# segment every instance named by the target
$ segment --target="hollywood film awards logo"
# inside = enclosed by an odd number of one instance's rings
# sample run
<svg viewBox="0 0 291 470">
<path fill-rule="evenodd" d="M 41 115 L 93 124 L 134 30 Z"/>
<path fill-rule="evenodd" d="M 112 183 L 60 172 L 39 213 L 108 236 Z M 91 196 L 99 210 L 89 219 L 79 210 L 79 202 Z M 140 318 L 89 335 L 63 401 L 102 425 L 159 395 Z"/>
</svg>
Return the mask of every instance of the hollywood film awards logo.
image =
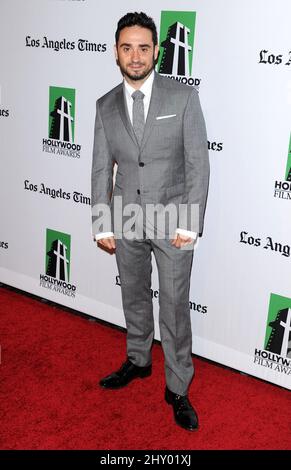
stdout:
<svg viewBox="0 0 291 470">
<path fill-rule="evenodd" d="M 47 228 L 46 235 L 45 269 L 45 274 L 40 274 L 40 286 L 70 297 L 75 297 L 76 290 L 76 286 L 70 283 L 71 247 L 71 235 L 53 230 Z"/>
<path fill-rule="evenodd" d="M 201 79 L 192 77 L 192 64 L 194 49 L 194 43 L 196 16 L 196 12 L 168 11 L 161 11 L 160 41 L 160 53 L 157 67 L 159 73 L 182 83 L 197 87 L 199 86 Z"/>
<path fill-rule="evenodd" d="M 270 299 L 268 317 L 266 327 L 265 342 L 263 350 L 255 348 L 254 363 L 273 370 L 279 373 L 287 375 L 291 375 L 291 298 L 284 297 L 276 294 L 271 294 Z"/>
<path fill-rule="evenodd" d="M 74 143 L 75 131 L 75 89 L 56 87 L 49 87 L 49 115 L 48 138 L 43 138 L 42 144 L 44 152 L 52 154 L 74 158 L 80 158 L 81 145 Z"/>
<path fill-rule="evenodd" d="M 275 182 L 274 191 L 274 197 L 287 200 L 291 200 L 291 132 L 289 142 L 287 157 L 287 162 L 285 174 L 285 181 L 276 180 Z"/>
</svg>

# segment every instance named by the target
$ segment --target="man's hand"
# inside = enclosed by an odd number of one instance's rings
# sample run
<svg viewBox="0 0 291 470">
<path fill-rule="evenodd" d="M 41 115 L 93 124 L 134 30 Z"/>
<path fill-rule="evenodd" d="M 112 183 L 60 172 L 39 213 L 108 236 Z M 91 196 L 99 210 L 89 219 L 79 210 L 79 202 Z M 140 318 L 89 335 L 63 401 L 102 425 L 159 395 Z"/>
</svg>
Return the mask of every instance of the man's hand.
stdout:
<svg viewBox="0 0 291 470">
<path fill-rule="evenodd" d="M 96 241 L 98 246 L 98 243 L 104 248 L 109 251 L 113 251 L 112 252 L 115 250 L 116 246 L 115 238 L 113 236 L 102 238 Z"/>
<path fill-rule="evenodd" d="M 175 238 L 171 240 L 171 244 L 176 247 L 179 248 L 180 248 L 193 242 L 195 240 L 191 237 L 189 237 L 176 233 L 176 234 Z"/>
</svg>

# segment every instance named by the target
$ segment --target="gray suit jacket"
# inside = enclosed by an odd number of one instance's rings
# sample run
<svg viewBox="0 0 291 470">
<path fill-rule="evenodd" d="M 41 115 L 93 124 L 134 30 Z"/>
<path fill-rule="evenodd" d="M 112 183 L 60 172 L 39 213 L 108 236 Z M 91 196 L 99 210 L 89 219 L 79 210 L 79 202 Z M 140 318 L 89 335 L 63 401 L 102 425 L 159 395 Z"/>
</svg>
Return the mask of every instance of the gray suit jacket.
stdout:
<svg viewBox="0 0 291 470">
<path fill-rule="evenodd" d="M 140 147 L 137 141 L 128 115 L 122 83 L 97 100 L 94 139 L 91 186 L 91 197 L 93 234 L 110 231 L 115 232 L 113 221 L 113 197 L 122 196 L 122 208 L 129 203 L 139 204 L 144 208 L 146 204 L 161 204 L 166 205 L 172 203 L 177 207 L 182 203 L 187 212 L 191 204 L 199 204 L 199 214 L 193 222 L 183 213 L 177 216 L 176 227 L 202 233 L 209 176 L 209 168 L 208 147 L 205 124 L 200 104 L 197 90 L 162 76 L 155 72 L 151 99 L 142 142 Z M 99 203 L 107 204 L 111 209 L 109 217 L 105 218 L 102 227 L 98 222 L 96 207 Z M 113 194 L 113 171 L 114 161 L 118 164 Z M 163 119 L 155 119 L 160 116 L 170 116 Z"/>
</svg>

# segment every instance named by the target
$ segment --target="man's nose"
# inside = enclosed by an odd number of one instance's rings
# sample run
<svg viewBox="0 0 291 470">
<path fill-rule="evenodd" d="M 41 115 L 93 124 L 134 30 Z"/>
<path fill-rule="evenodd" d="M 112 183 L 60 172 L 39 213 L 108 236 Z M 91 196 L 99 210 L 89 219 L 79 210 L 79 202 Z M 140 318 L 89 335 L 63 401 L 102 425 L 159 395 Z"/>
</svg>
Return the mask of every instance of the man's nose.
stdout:
<svg viewBox="0 0 291 470">
<path fill-rule="evenodd" d="M 139 51 L 138 49 L 134 50 L 132 52 L 132 60 L 135 61 L 139 61 L 140 58 Z"/>
</svg>

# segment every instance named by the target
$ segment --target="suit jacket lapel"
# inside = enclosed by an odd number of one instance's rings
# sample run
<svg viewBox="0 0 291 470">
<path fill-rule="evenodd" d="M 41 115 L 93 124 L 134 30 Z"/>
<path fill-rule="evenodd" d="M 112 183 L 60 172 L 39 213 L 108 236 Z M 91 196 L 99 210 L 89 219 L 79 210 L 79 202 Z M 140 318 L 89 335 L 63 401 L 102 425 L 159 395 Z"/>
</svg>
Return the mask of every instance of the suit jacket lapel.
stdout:
<svg viewBox="0 0 291 470">
<path fill-rule="evenodd" d="M 120 114 L 121 118 L 126 129 L 129 135 L 132 139 L 135 144 L 139 147 L 137 140 L 134 133 L 133 129 L 128 113 L 124 95 L 123 86 L 121 86 L 121 88 L 116 95 L 117 99 L 117 104 Z"/>
<path fill-rule="evenodd" d="M 156 117 L 162 104 L 162 93 L 163 89 L 159 87 L 160 79 L 158 72 L 154 72 L 155 76 L 154 78 L 151 97 L 150 104 L 146 121 L 145 126 L 143 138 L 141 144 L 140 151 L 143 148 L 146 142 L 150 135 Z M 124 94 L 123 85 L 121 85 L 120 90 L 116 93 L 117 103 L 121 118 L 128 133 L 138 148 L 139 145 L 135 135 L 133 129 L 128 113 L 127 107 Z"/>
<path fill-rule="evenodd" d="M 151 97 L 150 104 L 146 121 L 145 126 L 143 138 L 141 144 L 141 151 L 144 146 L 146 142 L 150 135 L 156 117 L 162 104 L 162 90 L 159 86 L 159 82 L 160 78 L 157 72 L 153 72 L 155 73 L 153 84 Z"/>
</svg>

